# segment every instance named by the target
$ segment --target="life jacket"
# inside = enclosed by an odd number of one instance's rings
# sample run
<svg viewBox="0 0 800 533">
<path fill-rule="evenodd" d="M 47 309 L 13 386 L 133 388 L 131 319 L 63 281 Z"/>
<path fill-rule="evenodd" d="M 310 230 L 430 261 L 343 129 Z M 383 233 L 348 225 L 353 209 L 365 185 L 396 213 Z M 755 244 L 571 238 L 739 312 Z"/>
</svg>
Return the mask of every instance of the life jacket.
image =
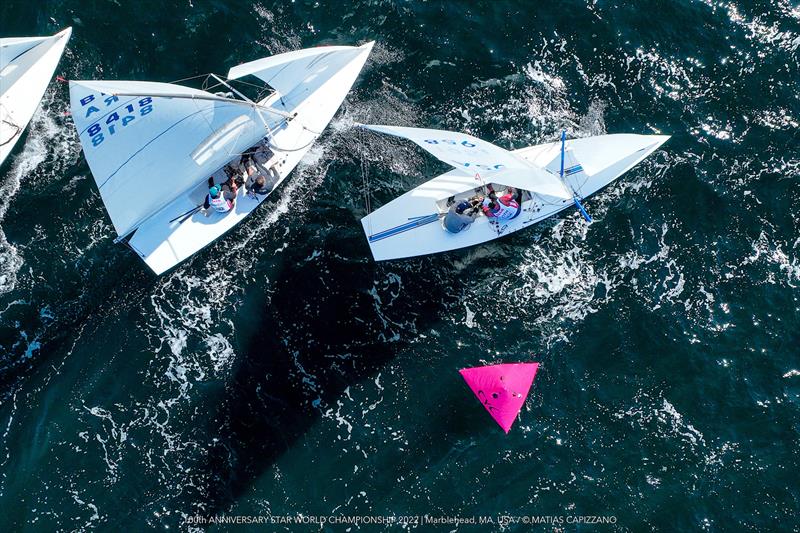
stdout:
<svg viewBox="0 0 800 533">
<path fill-rule="evenodd" d="M 231 202 L 224 198 L 224 193 L 221 192 L 217 198 L 213 198 L 209 193 L 208 199 L 210 206 L 214 208 L 218 212 L 228 212 L 233 207 Z"/>
<path fill-rule="evenodd" d="M 495 202 L 495 208 L 487 213 L 488 216 L 501 220 L 509 220 L 515 217 L 519 211 L 519 205 L 510 195 L 506 195 L 497 199 Z"/>
</svg>

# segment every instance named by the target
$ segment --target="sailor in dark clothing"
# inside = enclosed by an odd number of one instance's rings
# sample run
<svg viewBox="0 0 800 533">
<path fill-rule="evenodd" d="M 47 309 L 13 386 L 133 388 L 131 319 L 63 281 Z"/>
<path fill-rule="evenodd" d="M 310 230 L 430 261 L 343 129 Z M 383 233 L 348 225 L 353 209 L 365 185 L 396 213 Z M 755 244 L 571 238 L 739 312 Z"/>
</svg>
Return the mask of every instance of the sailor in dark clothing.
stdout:
<svg viewBox="0 0 800 533">
<path fill-rule="evenodd" d="M 458 233 L 471 225 L 480 212 L 477 206 L 467 200 L 453 203 L 444 218 L 444 226 L 447 231 L 451 233 Z"/>
<path fill-rule="evenodd" d="M 252 164 L 247 167 L 248 176 L 245 184 L 246 190 L 251 197 L 255 197 L 255 195 L 267 195 L 273 190 L 280 178 L 280 176 L 274 168 L 267 169 L 268 178 L 261 169 Z"/>
</svg>

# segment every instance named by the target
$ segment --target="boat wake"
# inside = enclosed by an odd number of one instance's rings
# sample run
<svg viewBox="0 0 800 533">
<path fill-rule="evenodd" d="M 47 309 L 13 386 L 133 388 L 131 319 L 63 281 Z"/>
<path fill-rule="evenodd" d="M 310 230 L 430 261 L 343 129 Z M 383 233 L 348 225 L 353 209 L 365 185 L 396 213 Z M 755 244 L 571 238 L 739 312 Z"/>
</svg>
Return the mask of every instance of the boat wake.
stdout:
<svg viewBox="0 0 800 533">
<path fill-rule="evenodd" d="M 35 180 L 33 174 L 39 170 L 42 165 L 51 155 L 52 146 L 50 140 L 56 136 L 59 128 L 49 114 L 49 110 L 40 107 L 31 120 L 27 134 L 27 140 L 22 151 L 13 160 L 5 180 L 0 186 L 0 294 L 6 293 L 16 288 L 17 274 L 24 261 L 23 257 L 17 247 L 9 243 L 2 229 L 2 224 L 8 210 L 24 180 L 27 186 L 31 186 Z M 47 105 L 43 99 L 43 105 Z"/>
</svg>

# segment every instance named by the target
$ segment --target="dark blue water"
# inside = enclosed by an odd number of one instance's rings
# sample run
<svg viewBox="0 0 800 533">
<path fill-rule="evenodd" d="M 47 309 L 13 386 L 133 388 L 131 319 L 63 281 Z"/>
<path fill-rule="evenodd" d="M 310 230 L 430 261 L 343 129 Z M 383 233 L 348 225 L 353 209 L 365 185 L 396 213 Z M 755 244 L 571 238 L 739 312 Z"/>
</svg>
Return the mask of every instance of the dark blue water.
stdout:
<svg viewBox="0 0 800 533">
<path fill-rule="evenodd" d="M 800 196 L 798 156 L 800 7 L 788 1 L 497 2 L 109 2 L 0 2 L 0 36 L 49 34 L 71 24 L 75 30 L 58 72 L 68 78 L 176 80 L 298 47 L 378 41 L 369 62 L 337 117 L 293 177 L 235 233 L 158 279 L 114 236 L 68 116 L 68 91 L 54 81 L 24 140 L 0 173 L 0 526 L 14 531 L 188 529 L 187 517 L 231 515 L 615 516 L 615 524 L 564 527 L 568 530 L 798 531 L 800 415 Z M 596 221 L 589 227 L 574 212 L 484 246 L 439 256 L 378 265 L 371 260 L 358 220 L 366 213 L 362 183 L 367 177 L 376 207 L 443 170 L 416 150 L 352 130 L 355 121 L 461 129 L 509 148 L 554 141 L 563 127 L 574 137 L 619 132 L 672 134 L 665 147 L 586 204 Z M 505 436 L 476 402 L 456 371 L 465 366 L 529 359 L 543 363 L 527 404 L 511 434 Z M 240 529 L 283 530 L 291 526 L 272 524 Z M 437 530 L 487 530 L 471 525 Z M 372 525 L 350 530 L 396 529 Z"/>
</svg>

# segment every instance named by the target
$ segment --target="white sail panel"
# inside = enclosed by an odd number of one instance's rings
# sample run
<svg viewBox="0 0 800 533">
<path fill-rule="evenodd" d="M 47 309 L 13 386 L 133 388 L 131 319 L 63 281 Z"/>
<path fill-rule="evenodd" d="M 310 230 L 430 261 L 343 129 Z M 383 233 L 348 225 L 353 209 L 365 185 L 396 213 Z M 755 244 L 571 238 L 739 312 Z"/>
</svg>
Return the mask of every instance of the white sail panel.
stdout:
<svg viewBox="0 0 800 533">
<path fill-rule="evenodd" d="M 510 152 L 493 144 L 464 133 L 432 129 L 377 125 L 363 125 L 367 129 L 407 139 L 413 142 L 437 158 L 461 171 L 471 175 L 480 174 L 488 181 L 495 180 L 516 187 L 560 198 L 572 198 L 560 180 L 542 169 L 532 165 Z"/>
<path fill-rule="evenodd" d="M 4 76 L 6 67 L 13 61 L 29 50 L 48 39 L 53 37 L 28 37 L 8 38 L 0 39 L 0 76 Z"/>
<path fill-rule="evenodd" d="M 348 46 L 324 46 L 288 52 L 242 64 L 231 68 L 228 74 L 228 79 L 236 79 L 249 75 L 254 75 L 278 91 L 286 98 L 293 101 L 292 94 L 298 90 L 306 94 L 310 94 L 357 57 L 366 49 L 372 49 L 373 42 L 358 47 Z"/>
<path fill-rule="evenodd" d="M 37 109 L 62 55 L 71 34 L 71 28 L 67 28 L 52 37 L 29 37 L 1 39 L 0 54 L 5 65 L 0 72 L 0 165 L 5 160 L 21 137 L 23 131 Z"/>
<path fill-rule="evenodd" d="M 442 130 L 406 127 L 379 125 L 363 125 L 368 129 L 386 134 L 408 139 L 444 162 L 472 174 L 476 172 L 487 173 L 513 168 L 530 168 L 530 165 L 510 152 L 493 144 L 464 133 Z"/>
<path fill-rule="evenodd" d="M 20 47 L 12 46 L 13 52 L 6 57 L 11 61 L 0 70 L 0 96 L 5 96 L 11 89 L 15 85 L 26 76 L 26 74 L 40 62 L 60 40 L 59 35 L 45 38 L 34 38 L 32 43 L 26 38 L 20 38 L 23 42 Z M 17 115 L 16 109 L 5 109 L 11 115 Z M 11 107 L 8 102 L 2 101 L 3 107 Z M 28 91 L 24 89 L 20 94 L 24 94 Z M 3 61 L 7 60 L 4 56 Z"/>
<path fill-rule="evenodd" d="M 72 115 L 87 159 L 107 210 L 119 235 L 124 236 L 187 190 L 196 186 L 234 157 L 267 135 L 267 127 L 253 105 L 241 101 L 224 99 L 203 91 L 175 85 L 150 82 L 70 81 L 70 94 Z M 137 96 L 122 96 L 123 92 Z M 160 96 L 144 96 L 150 93 Z"/>
</svg>

